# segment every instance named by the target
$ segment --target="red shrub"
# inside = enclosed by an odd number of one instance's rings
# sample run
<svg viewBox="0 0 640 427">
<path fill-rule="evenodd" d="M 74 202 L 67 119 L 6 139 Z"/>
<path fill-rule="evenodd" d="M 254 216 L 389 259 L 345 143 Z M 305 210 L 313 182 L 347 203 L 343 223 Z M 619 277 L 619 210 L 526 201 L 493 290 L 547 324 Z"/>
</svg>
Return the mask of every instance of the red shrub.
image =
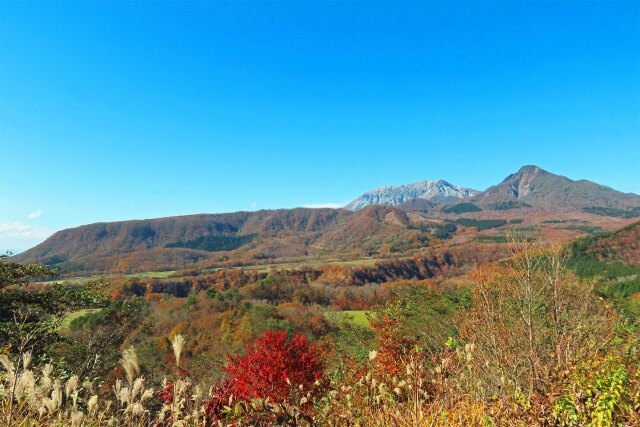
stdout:
<svg viewBox="0 0 640 427">
<path fill-rule="evenodd" d="M 229 356 L 231 364 L 223 369 L 232 376 L 230 383 L 234 395 L 239 401 L 254 398 L 269 398 L 272 403 L 280 403 L 290 397 L 293 390 L 298 390 L 301 384 L 305 393 L 313 390 L 315 381 L 322 379 L 323 375 L 322 364 L 317 355 L 316 349 L 308 343 L 306 337 L 298 333 L 292 340 L 287 342 L 285 331 L 277 332 L 266 331 L 263 337 L 256 339 L 254 345 L 247 348 L 247 357 Z"/>
<path fill-rule="evenodd" d="M 272 403 L 279 404 L 285 402 L 295 404 L 299 403 L 299 398 L 308 393 L 314 394 L 319 391 L 319 383 L 324 377 L 322 364 L 315 346 L 307 342 L 307 338 L 299 333 L 291 340 L 286 341 L 286 331 L 278 332 L 266 331 L 263 337 L 255 340 L 254 344 L 248 346 L 246 357 L 228 355 L 230 364 L 223 368 L 231 377 L 221 386 L 215 389 L 207 406 L 207 414 L 213 418 L 221 418 L 219 411 L 228 403 L 229 396 L 233 396 L 233 401 L 248 401 L 255 398 L 262 399 L 268 399 Z"/>
</svg>

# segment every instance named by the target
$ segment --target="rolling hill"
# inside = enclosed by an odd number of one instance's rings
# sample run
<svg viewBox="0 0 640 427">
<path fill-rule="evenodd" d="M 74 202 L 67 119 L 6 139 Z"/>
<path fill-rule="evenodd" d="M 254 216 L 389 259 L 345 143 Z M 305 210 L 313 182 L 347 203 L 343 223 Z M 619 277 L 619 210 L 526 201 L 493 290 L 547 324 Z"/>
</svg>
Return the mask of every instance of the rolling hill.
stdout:
<svg viewBox="0 0 640 427">
<path fill-rule="evenodd" d="M 64 271 L 101 271 L 120 264 L 122 272 L 136 268 L 147 269 L 156 264 L 182 269 L 192 263 L 213 258 L 222 260 L 232 258 L 244 261 L 299 257 L 317 257 L 347 253 L 365 255 L 395 243 L 428 240 L 428 234 L 410 227 L 417 219 L 411 220 L 403 210 L 392 207 L 372 206 L 357 212 L 340 209 L 312 209 L 268 210 L 222 214 L 203 214 L 186 216 L 92 224 L 59 231 L 39 245 L 13 257 L 16 262 L 52 264 Z"/>
</svg>

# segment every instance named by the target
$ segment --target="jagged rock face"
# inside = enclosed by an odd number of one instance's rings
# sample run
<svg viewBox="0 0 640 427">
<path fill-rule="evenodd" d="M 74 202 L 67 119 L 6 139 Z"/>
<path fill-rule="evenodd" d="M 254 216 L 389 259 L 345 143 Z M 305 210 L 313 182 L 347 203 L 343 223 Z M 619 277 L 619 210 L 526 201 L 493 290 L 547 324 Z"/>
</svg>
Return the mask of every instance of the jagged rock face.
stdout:
<svg viewBox="0 0 640 427">
<path fill-rule="evenodd" d="M 534 182 L 537 177 L 544 174 L 551 175 L 551 174 L 535 166 L 524 166 L 518 173 L 508 176 L 503 182 L 507 188 L 506 190 L 509 195 L 515 198 L 522 198 L 527 196 L 535 191 L 535 186 Z"/>
<path fill-rule="evenodd" d="M 366 193 L 344 207 L 351 210 L 358 210 L 366 206 L 374 204 L 396 206 L 413 199 L 422 199 L 436 204 L 453 202 L 470 197 L 478 193 L 478 191 L 471 189 L 454 185 L 442 180 L 434 181 L 425 180 L 417 183 L 395 186 L 388 186 L 377 188 Z"/>
</svg>

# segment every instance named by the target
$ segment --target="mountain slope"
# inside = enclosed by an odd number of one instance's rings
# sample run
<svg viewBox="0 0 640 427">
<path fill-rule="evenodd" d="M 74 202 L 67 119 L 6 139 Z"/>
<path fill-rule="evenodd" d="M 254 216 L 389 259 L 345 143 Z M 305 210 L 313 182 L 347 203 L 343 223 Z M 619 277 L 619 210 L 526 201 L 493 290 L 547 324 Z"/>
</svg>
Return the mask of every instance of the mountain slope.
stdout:
<svg viewBox="0 0 640 427">
<path fill-rule="evenodd" d="M 366 206 L 375 204 L 382 205 L 397 206 L 414 199 L 422 199 L 434 204 L 452 202 L 467 198 L 479 192 L 475 190 L 454 185 L 442 180 L 434 181 L 425 180 L 417 183 L 395 186 L 388 186 L 377 188 L 366 193 L 346 205 L 345 208 L 351 210 L 359 210 Z"/>
<path fill-rule="evenodd" d="M 91 224 L 59 231 L 42 243 L 13 257 L 17 262 L 44 262 L 50 264 L 56 264 L 72 258 L 81 258 L 89 255 L 95 257 L 106 257 L 121 253 L 151 249 L 182 240 L 188 240 L 205 235 L 235 235 L 249 218 L 249 212 L 238 212 L 229 214 L 203 215 L 194 215 L 142 220 L 136 220 Z"/>
<path fill-rule="evenodd" d="M 410 227 L 412 222 L 403 210 L 386 206 L 371 206 L 356 212 L 340 209 L 297 209 L 198 215 L 92 224 L 59 231 L 44 242 L 12 258 L 15 262 L 32 263 L 43 263 L 56 266 L 63 271 L 102 271 L 119 265 L 124 272 L 143 264 L 148 271 L 155 263 L 174 268 L 182 268 L 193 262 L 209 259 L 259 260 L 286 257 L 299 257 L 333 255 L 346 252 L 362 255 L 377 251 L 381 246 L 410 241 L 425 241 L 429 238 L 422 232 Z"/>
<path fill-rule="evenodd" d="M 640 206 L 640 196 L 630 193 L 623 193 L 587 180 L 574 181 L 562 176 L 556 175 L 532 165 L 522 167 L 518 172 L 509 176 L 499 184 L 488 189 L 472 197 L 469 201 L 486 209 L 505 209 L 530 206 L 534 206 L 546 209 L 569 208 L 581 208 L 594 206 L 612 208 L 628 208 Z"/>
</svg>

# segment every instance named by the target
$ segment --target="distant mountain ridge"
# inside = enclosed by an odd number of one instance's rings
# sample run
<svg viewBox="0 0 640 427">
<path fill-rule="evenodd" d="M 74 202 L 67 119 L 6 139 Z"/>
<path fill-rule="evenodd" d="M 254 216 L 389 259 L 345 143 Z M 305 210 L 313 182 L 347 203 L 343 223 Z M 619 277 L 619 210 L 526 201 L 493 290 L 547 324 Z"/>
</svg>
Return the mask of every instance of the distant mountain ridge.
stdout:
<svg viewBox="0 0 640 427">
<path fill-rule="evenodd" d="M 151 263 L 160 260 L 174 268 L 183 268 L 191 263 L 212 258 L 228 247 L 239 257 L 248 260 L 285 257 L 301 257 L 348 252 L 363 255 L 379 247 L 417 238 L 421 235 L 420 231 L 408 228 L 410 221 L 403 209 L 386 206 L 372 206 L 357 212 L 340 209 L 323 208 L 317 209 L 300 208 L 217 214 L 203 214 L 152 219 L 90 224 L 58 231 L 44 242 L 11 258 L 17 262 L 52 264 L 64 271 L 90 271 L 95 264 L 97 271 L 120 265 L 123 271 L 135 268 L 135 264 Z M 220 248 L 213 251 L 201 249 L 208 246 Z"/>
<path fill-rule="evenodd" d="M 485 209 L 498 209 L 534 206 L 546 209 L 598 207 L 615 208 L 631 208 L 640 205 L 640 196 L 632 193 L 623 193 L 608 187 L 586 180 L 572 180 L 563 176 L 553 174 L 533 165 L 528 165 L 523 167 L 517 172 L 508 176 L 501 183 L 471 197 L 470 202 Z"/>
<path fill-rule="evenodd" d="M 640 204 L 640 196 L 632 193 L 623 193 L 608 187 L 586 180 L 574 180 L 548 172 L 534 165 L 526 165 L 515 173 L 510 175 L 500 183 L 491 187 L 483 192 L 451 184 L 443 180 L 433 181 L 422 181 L 417 183 L 376 188 L 364 194 L 345 206 L 349 210 L 357 210 L 370 205 L 382 205 L 397 206 L 403 209 L 421 211 L 430 210 L 438 204 L 451 204 L 463 201 L 474 204 L 486 210 L 505 210 L 518 208 L 535 207 L 545 209 L 557 209 L 576 208 L 581 209 L 600 208 L 623 209 L 638 208 Z"/>
<path fill-rule="evenodd" d="M 366 193 L 342 209 L 319 208 L 313 209 L 299 208 L 185 216 L 91 224 L 59 231 L 42 243 L 11 258 L 18 262 L 50 264 L 64 271 L 102 272 L 151 271 L 159 265 L 173 269 L 185 268 L 196 263 L 222 262 L 231 259 L 249 263 L 288 258 L 311 259 L 315 257 L 366 256 L 405 247 L 421 247 L 432 238 L 433 223 L 449 215 L 486 215 L 488 211 L 496 211 L 526 208 L 516 214 L 525 217 L 531 213 L 526 210 L 534 208 L 533 214 L 569 209 L 579 215 L 603 215 L 633 218 L 640 209 L 640 195 L 622 192 L 585 180 L 575 181 L 528 165 L 483 192 L 453 185 L 445 181 L 423 181 L 408 185 L 382 187 Z M 425 211 L 434 212 L 435 217 L 425 217 Z M 464 204 L 466 209 L 454 209 Z"/>
<path fill-rule="evenodd" d="M 375 204 L 380 205 L 397 206 L 414 199 L 420 199 L 425 200 L 433 204 L 448 203 L 471 197 L 479 192 L 476 190 L 451 184 L 443 180 L 432 181 L 424 180 L 416 183 L 397 186 L 388 186 L 377 188 L 366 193 L 346 205 L 345 208 L 351 210 L 359 210 L 366 206 Z"/>
</svg>

